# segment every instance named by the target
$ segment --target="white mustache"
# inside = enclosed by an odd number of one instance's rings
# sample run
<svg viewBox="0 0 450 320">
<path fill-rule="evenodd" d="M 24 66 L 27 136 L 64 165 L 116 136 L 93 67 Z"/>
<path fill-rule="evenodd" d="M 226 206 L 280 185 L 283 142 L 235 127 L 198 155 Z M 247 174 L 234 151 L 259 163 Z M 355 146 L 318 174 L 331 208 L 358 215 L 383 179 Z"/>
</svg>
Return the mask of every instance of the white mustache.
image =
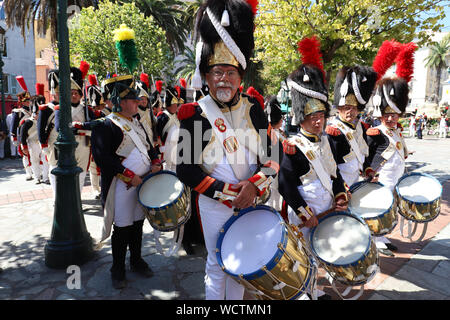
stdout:
<svg viewBox="0 0 450 320">
<path fill-rule="evenodd" d="M 222 87 L 231 88 L 233 87 L 231 83 L 229 82 L 222 81 L 218 83 L 217 82 L 216 87 Z"/>
</svg>

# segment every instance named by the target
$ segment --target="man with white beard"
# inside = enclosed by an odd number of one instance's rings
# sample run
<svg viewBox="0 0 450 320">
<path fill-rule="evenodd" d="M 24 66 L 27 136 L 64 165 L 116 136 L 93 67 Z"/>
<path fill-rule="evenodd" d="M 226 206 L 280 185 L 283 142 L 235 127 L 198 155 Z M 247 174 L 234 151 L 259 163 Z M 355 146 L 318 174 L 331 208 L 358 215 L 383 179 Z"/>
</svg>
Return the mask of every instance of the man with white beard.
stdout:
<svg viewBox="0 0 450 320">
<path fill-rule="evenodd" d="M 272 147 L 268 133 L 268 121 L 258 100 L 245 94 L 240 94 L 239 88 L 254 47 L 253 31 L 256 8 L 252 8 L 246 1 L 215 1 L 209 0 L 199 9 L 196 30 L 199 31 L 196 53 L 197 66 L 192 85 L 198 91 L 202 86 L 202 79 L 206 80 L 210 93 L 197 102 L 183 105 L 178 112 L 180 123 L 179 157 L 176 172 L 180 180 L 198 194 L 197 200 L 206 249 L 208 253 L 205 271 L 205 295 L 207 300 L 243 299 L 244 288 L 229 276 L 220 268 L 216 256 L 216 245 L 220 230 L 224 224 L 233 214 L 235 209 L 243 209 L 252 205 L 269 187 L 279 168 L 278 159 L 281 148 L 279 143 Z"/>
</svg>

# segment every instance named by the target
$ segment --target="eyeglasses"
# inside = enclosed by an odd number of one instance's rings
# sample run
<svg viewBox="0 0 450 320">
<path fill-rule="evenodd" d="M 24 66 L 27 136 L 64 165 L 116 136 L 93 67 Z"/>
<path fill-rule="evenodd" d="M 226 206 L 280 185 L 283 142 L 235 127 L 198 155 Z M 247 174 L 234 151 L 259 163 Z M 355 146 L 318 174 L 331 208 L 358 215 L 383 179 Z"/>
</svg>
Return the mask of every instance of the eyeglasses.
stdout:
<svg viewBox="0 0 450 320">
<path fill-rule="evenodd" d="M 240 74 L 235 70 L 224 71 L 219 69 L 214 69 L 209 72 L 213 75 L 213 77 L 217 79 L 221 79 L 225 74 L 230 78 L 235 78 Z"/>
</svg>

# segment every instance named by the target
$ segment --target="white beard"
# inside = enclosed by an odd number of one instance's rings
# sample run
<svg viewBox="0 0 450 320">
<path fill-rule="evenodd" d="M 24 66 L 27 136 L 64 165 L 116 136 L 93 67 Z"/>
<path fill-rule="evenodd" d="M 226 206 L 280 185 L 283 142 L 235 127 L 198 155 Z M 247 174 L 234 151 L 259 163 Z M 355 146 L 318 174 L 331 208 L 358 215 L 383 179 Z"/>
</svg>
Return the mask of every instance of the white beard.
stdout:
<svg viewBox="0 0 450 320">
<path fill-rule="evenodd" d="M 224 103 L 231 101 L 231 100 L 233 97 L 231 88 L 219 88 L 221 89 L 217 89 L 216 94 L 217 99 L 221 102 L 225 102 Z"/>
</svg>

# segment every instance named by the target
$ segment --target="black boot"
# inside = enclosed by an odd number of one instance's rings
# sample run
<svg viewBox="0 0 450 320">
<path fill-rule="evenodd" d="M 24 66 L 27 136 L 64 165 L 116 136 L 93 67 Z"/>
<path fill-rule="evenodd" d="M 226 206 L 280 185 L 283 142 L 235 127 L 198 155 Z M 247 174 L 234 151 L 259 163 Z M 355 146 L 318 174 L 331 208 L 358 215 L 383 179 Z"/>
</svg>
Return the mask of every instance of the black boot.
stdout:
<svg viewBox="0 0 450 320">
<path fill-rule="evenodd" d="M 146 262 L 142 259 L 141 254 L 142 241 L 143 229 L 143 224 L 145 220 L 141 220 L 139 221 L 135 221 L 132 227 L 132 231 L 129 244 L 130 254 L 130 265 L 131 271 L 135 272 L 146 278 L 149 278 L 153 276 L 153 272 Z"/>
<path fill-rule="evenodd" d="M 111 241 L 113 260 L 113 264 L 110 270 L 111 272 L 112 284 L 115 289 L 121 289 L 126 286 L 125 269 L 125 260 L 126 256 L 127 248 L 132 230 L 133 226 L 122 227 L 118 227 L 114 225 L 113 235 L 112 233 Z"/>
</svg>

